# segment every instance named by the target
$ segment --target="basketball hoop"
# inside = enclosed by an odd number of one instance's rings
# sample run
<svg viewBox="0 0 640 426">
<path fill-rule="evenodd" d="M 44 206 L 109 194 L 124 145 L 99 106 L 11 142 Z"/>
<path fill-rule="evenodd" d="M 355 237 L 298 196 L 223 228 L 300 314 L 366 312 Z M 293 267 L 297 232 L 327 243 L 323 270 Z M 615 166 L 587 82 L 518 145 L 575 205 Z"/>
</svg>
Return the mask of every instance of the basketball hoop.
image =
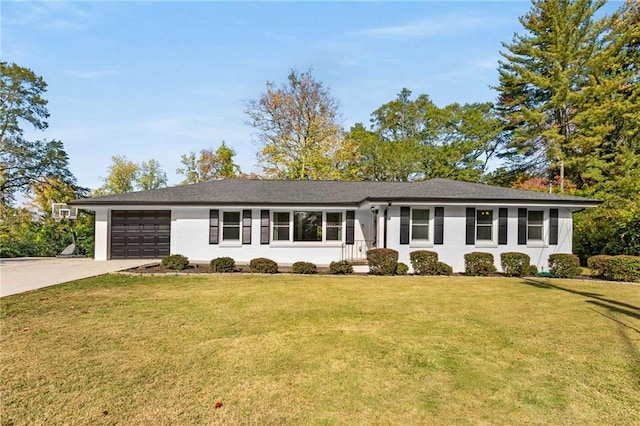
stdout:
<svg viewBox="0 0 640 426">
<path fill-rule="evenodd" d="M 58 222 L 60 222 L 64 219 L 68 220 L 71 233 L 72 243 L 63 250 L 57 257 L 83 257 L 85 256 L 75 254 L 76 250 L 76 239 L 75 232 L 73 228 L 73 220 L 76 220 L 78 216 L 78 208 L 69 205 L 65 203 L 52 203 L 52 218 Z"/>
<path fill-rule="evenodd" d="M 65 203 L 52 203 L 52 218 L 57 221 L 61 221 L 63 219 L 73 220 L 77 219 L 78 213 L 78 208 L 69 205 Z"/>
</svg>

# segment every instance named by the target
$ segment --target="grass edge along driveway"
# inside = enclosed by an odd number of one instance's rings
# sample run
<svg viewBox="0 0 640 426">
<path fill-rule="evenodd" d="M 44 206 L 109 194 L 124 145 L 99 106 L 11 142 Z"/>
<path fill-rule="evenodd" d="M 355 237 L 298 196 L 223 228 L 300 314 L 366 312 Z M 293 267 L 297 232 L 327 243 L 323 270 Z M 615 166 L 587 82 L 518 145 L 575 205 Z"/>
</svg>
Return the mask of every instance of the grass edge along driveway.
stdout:
<svg viewBox="0 0 640 426">
<path fill-rule="evenodd" d="M 640 286 L 599 282 L 533 279 L 454 277 L 366 277 L 230 275 L 141 277 L 121 275 L 107 275 L 1 299 L 0 406 L 1 424 L 379 424 L 640 424 Z"/>
</svg>

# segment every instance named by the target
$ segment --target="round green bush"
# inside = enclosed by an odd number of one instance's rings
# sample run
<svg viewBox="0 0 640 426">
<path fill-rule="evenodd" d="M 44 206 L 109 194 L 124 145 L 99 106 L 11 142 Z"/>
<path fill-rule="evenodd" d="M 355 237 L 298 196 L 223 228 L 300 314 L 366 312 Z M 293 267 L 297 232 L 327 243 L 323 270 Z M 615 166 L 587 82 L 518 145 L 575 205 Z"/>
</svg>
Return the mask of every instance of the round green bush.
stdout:
<svg viewBox="0 0 640 426">
<path fill-rule="evenodd" d="M 251 272 L 256 273 L 260 273 L 273 274 L 278 273 L 278 266 L 276 262 L 270 259 L 266 258 L 253 258 L 249 263 L 249 267 Z"/>
<path fill-rule="evenodd" d="M 317 266 L 313 263 L 309 262 L 299 261 L 300 262 L 295 262 L 292 266 L 292 272 L 295 274 L 316 274 L 317 272 Z"/>
<path fill-rule="evenodd" d="M 524 253 L 516 252 L 505 252 L 500 255 L 503 274 L 507 276 L 513 276 L 520 277 L 525 275 L 529 272 L 530 268 L 530 256 Z"/>
<path fill-rule="evenodd" d="M 398 252 L 392 249 L 384 248 L 379 248 L 368 250 L 366 254 L 369 268 L 369 273 L 373 275 L 395 275 L 397 268 Z"/>
<path fill-rule="evenodd" d="M 331 274 L 353 274 L 353 267 L 352 263 L 346 260 L 342 260 L 340 261 L 335 261 L 331 262 L 329 266 L 329 270 Z"/>
<path fill-rule="evenodd" d="M 433 267 L 430 271 L 429 275 L 438 275 L 449 276 L 453 274 L 453 268 L 449 265 L 443 262 L 438 261 Z"/>
<path fill-rule="evenodd" d="M 221 257 L 213 259 L 210 263 L 210 265 L 213 271 L 213 272 L 224 273 L 229 273 L 234 272 L 235 266 L 235 262 L 233 258 L 229 257 Z"/>
<path fill-rule="evenodd" d="M 605 274 L 605 268 L 606 260 L 610 258 L 610 255 L 595 255 L 587 258 L 587 266 L 591 271 L 591 275 L 597 277 L 603 277 Z"/>
<path fill-rule="evenodd" d="M 558 253 L 554 254 L 551 254 L 548 259 L 549 271 L 554 275 L 561 278 L 572 278 L 580 274 L 581 271 L 579 257 L 573 254 L 563 253 Z"/>
<path fill-rule="evenodd" d="M 179 271 L 185 269 L 189 264 L 188 258 L 182 255 L 178 254 L 173 254 L 175 255 L 171 255 L 164 257 L 161 261 L 161 265 L 169 269 L 175 270 Z"/>
<path fill-rule="evenodd" d="M 401 262 L 398 262 L 397 264 L 396 275 L 407 275 L 409 269 L 407 265 Z"/>
<path fill-rule="evenodd" d="M 465 263 L 465 274 L 472 276 L 487 276 L 495 273 L 496 269 L 494 263 L 494 258 L 491 253 L 481 252 L 473 252 L 464 255 Z"/>
<path fill-rule="evenodd" d="M 433 275 L 433 270 L 438 261 L 438 253 L 432 251 L 422 250 L 410 252 L 410 260 L 415 274 L 420 275 Z"/>
</svg>

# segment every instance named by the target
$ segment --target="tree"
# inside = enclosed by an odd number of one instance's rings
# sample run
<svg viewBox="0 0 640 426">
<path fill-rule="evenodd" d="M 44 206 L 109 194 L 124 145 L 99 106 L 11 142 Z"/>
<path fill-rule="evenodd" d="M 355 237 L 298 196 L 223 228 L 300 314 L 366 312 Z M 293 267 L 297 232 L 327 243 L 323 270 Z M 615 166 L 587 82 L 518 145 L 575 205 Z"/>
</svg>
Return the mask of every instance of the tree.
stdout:
<svg viewBox="0 0 640 426">
<path fill-rule="evenodd" d="M 516 34 L 510 44 L 504 43 L 506 52 L 500 52 L 504 59 L 499 62 L 499 98 L 498 107 L 506 121 L 511 138 L 508 158 L 517 167 L 522 167 L 531 172 L 545 174 L 556 157 L 565 161 L 567 175 L 577 182 L 581 179 L 573 166 L 572 159 L 581 153 L 583 141 L 578 138 L 579 128 L 575 119 L 579 111 L 583 89 L 588 85 L 593 60 L 603 48 L 603 40 L 606 30 L 606 19 L 596 20 L 593 15 L 604 4 L 604 0 L 534 0 L 532 8 L 520 21 L 526 30 L 526 34 Z"/>
<path fill-rule="evenodd" d="M 128 160 L 125 156 L 114 155 L 112 158 L 112 163 L 108 168 L 108 175 L 103 178 L 104 185 L 99 188 L 95 191 L 94 195 L 110 195 L 131 192 L 136 189 L 136 183 L 138 179 L 140 170 L 140 166 L 133 162 Z"/>
<path fill-rule="evenodd" d="M 181 161 L 184 167 L 176 169 L 176 172 L 185 176 L 185 180 L 180 184 L 190 184 L 208 181 L 221 178 L 234 178 L 239 176 L 241 172 L 239 166 L 232 161 L 236 154 L 234 150 L 226 145 L 224 140 L 215 152 L 210 148 L 202 149 L 197 157 L 195 152 L 181 155 Z"/>
<path fill-rule="evenodd" d="M 68 169 L 68 157 L 61 142 L 56 140 L 48 141 L 29 141 L 24 138 L 23 124 L 28 124 L 36 130 L 45 130 L 49 124 L 45 121 L 49 116 L 46 99 L 42 98 L 48 86 L 45 81 L 31 70 L 19 66 L 14 63 L 0 62 L 0 203 L 7 205 L 13 201 L 16 193 L 28 190 L 36 182 L 41 182 L 52 176 L 59 176 L 72 185 L 76 181 Z"/>
<path fill-rule="evenodd" d="M 155 159 L 151 159 L 147 162 L 143 161 L 139 167 L 137 179 L 136 178 L 137 187 L 142 190 L 147 190 L 156 189 L 167 186 L 167 178 L 166 174 L 162 169 L 159 162 Z"/>
<path fill-rule="evenodd" d="M 361 179 L 393 181 L 419 180 L 439 177 L 473 181 L 479 181 L 487 169 L 489 160 L 502 148 L 502 121 L 496 114 L 491 103 L 452 104 L 442 108 L 437 107 L 425 93 L 411 100 L 411 91 L 405 88 L 398 95 L 396 99 L 385 104 L 372 113 L 371 130 L 366 130 L 362 124 L 355 125 L 349 132 L 347 140 L 355 142 L 360 155 L 356 160 Z"/>
<path fill-rule="evenodd" d="M 315 81 L 311 69 L 301 73 L 294 70 L 289 71 L 287 83 L 278 87 L 272 82 L 267 82 L 267 91 L 256 100 L 252 100 L 247 103 L 245 111 L 249 118 L 246 123 L 259 131 L 257 138 L 261 148 L 258 154 L 258 160 L 267 177 L 282 179 L 332 179 L 338 175 L 335 162 L 336 154 L 341 148 L 344 142 L 343 133 L 339 120 L 339 103 L 330 94 L 321 82 Z"/>
</svg>

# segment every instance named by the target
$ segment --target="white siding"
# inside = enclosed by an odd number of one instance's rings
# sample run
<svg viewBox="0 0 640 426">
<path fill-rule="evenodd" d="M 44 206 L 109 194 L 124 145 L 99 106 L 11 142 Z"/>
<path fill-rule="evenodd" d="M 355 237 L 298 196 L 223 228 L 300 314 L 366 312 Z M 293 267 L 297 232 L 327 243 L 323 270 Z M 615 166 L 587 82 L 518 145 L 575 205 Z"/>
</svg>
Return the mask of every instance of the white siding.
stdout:
<svg viewBox="0 0 640 426">
<path fill-rule="evenodd" d="M 355 210 L 354 239 L 356 243 L 350 253 L 355 257 L 363 257 L 374 235 L 372 208 L 378 210 L 377 221 L 377 247 L 383 247 L 385 223 L 384 212 L 388 206 L 387 235 L 387 247 L 398 251 L 400 261 L 411 267 L 409 253 L 416 250 L 430 250 L 439 253 L 439 260 L 451 265 L 456 272 L 464 271 L 464 254 L 476 251 L 493 253 L 496 267 L 500 270 L 500 253 L 510 251 L 526 253 L 531 257 L 531 262 L 541 270 L 548 270 L 547 257 L 553 253 L 571 253 L 572 241 L 572 209 L 549 205 L 534 207 L 523 205 L 509 207 L 508 230 L 508 245 L 480 244 L 465 245 L 466 222 L 465 207 L 495 209 L 494 225 L 497 229 L 497 216 L 499 205 L 460 205 L 422 204 L 418 207 L 431 209 L 430 221 L 434 221 L 434 207 L 444 207 L 444 245 L 423 244 L 400 245 L 400 207 L 409 205 L 364 204 L 360 208 L 330 207 L 279 206 L 275 208 L 209 206 L 187 207 L 173 207 L 171 223 L 171 253 L 185 255 L 193 262 L 208 262 L 217 257 L 228 256 L 239 262 L 246 262 L 257 257 L 268 257 L 282 264 L 300 261 L 309 261 L 320 265 L 341 259 L 346 252 L 342 242 L 274 242 L 264 245 L 260 243 L 261 223 L 260 213 L 262 209 L 283 211 L 304 210 L 343 211 L 343 240 L 346 234 L 346 210 Z M 218 244 L 209 244 L 209 213 L 211 209 L 218 209 L 222 218 L 222 211 L 251 209 L 252 213 L 252 233 L 251 244 L 230 243 L 220 240 Z M 545 244 L 517 245 L 518 207 L 527 207 L 531 209 L 544 211 L 544 224 Z M 95 260 L 105 260 L 109 258 L 109 207 L 95 207 Z M 558 223 L 558 245 L 548 245 L 550 208 L 557 208 L 559 212 Z M 141 206 L 111 206 L 111 209 L 138 210 Z M 168 209 L 168 206 L 145 206 L 144 209 Z M 434 229 L 431 225 L 430 234 L 432 241 Z"/>
</svg>

